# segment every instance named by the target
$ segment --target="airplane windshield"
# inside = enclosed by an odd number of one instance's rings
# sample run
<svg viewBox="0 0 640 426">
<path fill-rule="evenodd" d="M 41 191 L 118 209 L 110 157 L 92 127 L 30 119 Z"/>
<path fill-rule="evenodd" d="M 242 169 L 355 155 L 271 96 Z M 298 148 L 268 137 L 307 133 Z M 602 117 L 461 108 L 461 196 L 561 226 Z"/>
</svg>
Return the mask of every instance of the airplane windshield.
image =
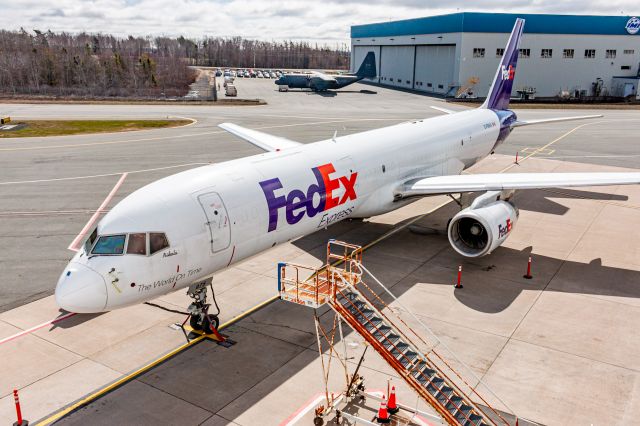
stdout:
<svg viewBox="0 0 640 426">
<path fill-rule="evenodd" d="M 126 235 L 114 235 L 110 236 L 101 236 L 98 240 L 92 251 L 92 254 L 97 255 L 119 255 L 123 254 L 125 242 Z"/>
<path fill-rule="evenodd" d="M 85 252 L 88 253 L 93 245 L 97 238 L 97 227 L 96 227 L 85 242 Z"/>
</svg>

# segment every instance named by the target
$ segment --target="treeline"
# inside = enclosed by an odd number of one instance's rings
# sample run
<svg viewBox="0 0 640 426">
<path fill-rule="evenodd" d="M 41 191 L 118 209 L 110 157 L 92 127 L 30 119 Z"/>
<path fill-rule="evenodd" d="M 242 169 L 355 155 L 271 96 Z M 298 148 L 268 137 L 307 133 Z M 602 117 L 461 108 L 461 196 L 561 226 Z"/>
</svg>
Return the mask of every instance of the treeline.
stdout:
<svg viewBox="0 0 640 426">
<path fill-rule="evenodd" d="M 306 69 L 321 69 L 344 70 L 349 68 L 350 52 L 346 44 L 334 47 L 313 45 L 304 41 L 296 42 L 290 41 L 274 42 L 251 40 L 240 37 L 222 38 L 206 38 L 197 42 L 180 37 L 178 41 L 185 49 L 185 54 L 193 65 L 223 67 Z"/>
<path fill-rule="evenodd" d="M 244 39 L 240 37 L 224 38 L 207 38 L 195 41 L 181 37 L 176 38 L 160 37 L 134 37 L 122 38 L 101 34 L 75 34 L 34 31 L 0 31 L 0 95 L 40 95 L 106 97 L 171 97 L 185 95 L 197 75 L 189 65 L 227 67 L 348 69 L 349 63 L 349 52 L 346 46 L 333 48 L 313 46 L 306 42 L 269 42 Z"/>
<path fill-rule="evenodd" d="M 187 92 L 189 84 L 195 79 L 195 73 L 189 68 L 178 40 L 133 37 L 119 38 L 109 35 L 72 34 L 35 31 L 31 33 L 20 31 L 0 31 L 0 91 L 4 94 L 13 94 L 110 97 L 143 96 L 180 96 Z"/>
</svg>

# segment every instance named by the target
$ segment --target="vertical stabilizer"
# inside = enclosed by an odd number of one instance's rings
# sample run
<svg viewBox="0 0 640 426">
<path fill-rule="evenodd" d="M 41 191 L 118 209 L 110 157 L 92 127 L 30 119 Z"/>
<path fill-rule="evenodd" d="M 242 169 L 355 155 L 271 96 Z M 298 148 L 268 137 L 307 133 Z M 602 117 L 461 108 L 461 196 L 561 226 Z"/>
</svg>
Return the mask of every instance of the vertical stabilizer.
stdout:
<svg viewBox="0 0 640 426">
<path fill-rule="evenodd" d="M 499 66 L 489 93 L 485 101 L 482 106 L 482 108 L 497 110 L 506 110 L 509 105 L 519 52 L 519 46 L 525 21 L 525 19 L 517 18 Z"/>
<path fill-rule="evenodd" d="M 356 74 L 357 77 L 361 78 L 375 78 L 377 75 L 376 67 L 375 52 L 368 52 L 366 56 Z"/>
</svg>

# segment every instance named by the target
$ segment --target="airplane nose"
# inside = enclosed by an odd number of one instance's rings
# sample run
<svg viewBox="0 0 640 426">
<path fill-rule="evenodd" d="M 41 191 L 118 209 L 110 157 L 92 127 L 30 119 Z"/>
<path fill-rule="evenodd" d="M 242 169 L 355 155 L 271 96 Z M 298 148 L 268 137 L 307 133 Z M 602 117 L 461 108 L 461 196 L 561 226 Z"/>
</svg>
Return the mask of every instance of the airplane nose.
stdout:
<svg viewBox="0 0 640 426">
<path fill-rule="evenodd" d="M 66 311 L 78 313 L 90 313 L 103 312 L 107 304 L 107 290 L 106 283 L 101 275 L 86 265 L 75 262 L 70 262 L 58 281 L 55 291 L 55 296 L 58 306 Z"/>
</svg>

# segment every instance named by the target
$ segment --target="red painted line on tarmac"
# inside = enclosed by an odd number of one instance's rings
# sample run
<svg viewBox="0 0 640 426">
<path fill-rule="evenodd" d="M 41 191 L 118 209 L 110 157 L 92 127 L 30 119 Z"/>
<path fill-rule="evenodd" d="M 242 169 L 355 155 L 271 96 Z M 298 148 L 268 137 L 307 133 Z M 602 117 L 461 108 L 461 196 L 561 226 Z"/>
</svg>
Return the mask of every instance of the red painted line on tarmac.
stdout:
<svg viewBox="0 0 640 426">
<path fill-rule="evenodd" d="M 31 333 L 45 327 L 56 323 L 69 318 L 77 314 L 75 313 L 68 313 L 52 320 L 43 323 L 22 331 L 13 335 L 0 340 L 0 345 L 8 342 L 23 336 Z"/>
<path fill-rule="evenodd" d="M 123 173 L 118 181 L 111 191 L 107 196 L 100 206 L 95 212 L 81 231 L 75 238 L 69 246 L 68 249 L 74 251 L 78 251 L 81 243 L 83 239 L 87 234 L 91 230 L 106 207 L 118 190 L 129 173 Z"/>
<path fill-rule="evenodd" d="M 278 425 L 281 426 L 287 426 L 296 423 L 294 422 L 300 419 L 295 419 L 299 416 L 304 412 L 309 411 L 310 407 L 314 405 L 314 404 L 320 397 L 324 398 L 324 393 L 318 393 L 313 396 L 307 400 L 307 402 Z"/>
</svg>

